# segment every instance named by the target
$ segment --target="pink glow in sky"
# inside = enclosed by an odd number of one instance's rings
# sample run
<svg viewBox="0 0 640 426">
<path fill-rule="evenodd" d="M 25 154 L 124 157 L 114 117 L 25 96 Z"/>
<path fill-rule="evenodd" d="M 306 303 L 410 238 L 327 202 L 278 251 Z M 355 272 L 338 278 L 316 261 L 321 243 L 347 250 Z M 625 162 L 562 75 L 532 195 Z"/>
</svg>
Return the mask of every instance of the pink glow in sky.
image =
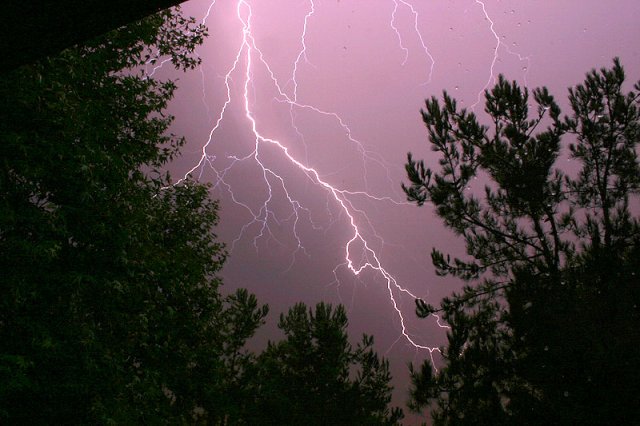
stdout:
<svg viewBox="0 0 640 426">
<path fill-rule="evenodd" d="M 406 204 L 399 184 L 406 180 L 403 167 L 408 150 L 434 166 L 437 160 L 429 148 L 419 112 L 426 98 L 446 91 L 482 115 L 481 91 L 500 73 L 532 88 L 546 84 L 565 109 L 567 88 L 581 81 L 588 69 L 611 65 L 613 56 L 620 56 L 631 81 L 640 80 L 640 4 L 635 0 L 604 1 L 600 0 L 396 0 L 193 0 L 183 5 L 184 12 L 206 22 L 210 36 L 198 51 L 203 60 L 201 69 L 179 76 L 179 90 L 170 110 L 178 117 L 173 130 L 189 139 L 182 156 L 171 168 L 176 180 L 188 173 L 215 186 L 212 195 L 221 200 L 221 224 L 217 232 L 232 252 L 223 274 L 227 289 L 247 287 L 272 308 L 271 322 L 254 344 L 259 347 L 273 337 L 277 315 L 299 301 L 312 305 L 321 300 L 344 304 L 349 311 L 350 335 L 357 338 L 364 332 L 375 336 L 379 352 L 390 358 L 397 391 L 394 403 L 404 405 L 407 392 L 407 361 L 419 362 L 446 340 L 437 318 L 416 319 L 413 295 L 434 305 L 461 285 L 454 280 L 436 277 L 429 256 L 432 247 L 463 255 L 463 243 L 445 228 L 430 208 Z"/>
</svg>

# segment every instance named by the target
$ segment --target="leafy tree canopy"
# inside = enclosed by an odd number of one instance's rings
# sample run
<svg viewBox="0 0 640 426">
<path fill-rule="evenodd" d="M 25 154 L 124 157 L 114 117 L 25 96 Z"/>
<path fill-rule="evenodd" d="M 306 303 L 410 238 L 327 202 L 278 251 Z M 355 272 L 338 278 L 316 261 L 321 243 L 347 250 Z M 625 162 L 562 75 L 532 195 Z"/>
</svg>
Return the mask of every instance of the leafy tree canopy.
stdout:
<svg viewBox="0 0 640 426">
<path fill-rule="evenodd" d="M 159 169 L 176 156 L 184 140 L 166 132 L 173 118 L 164 111 L 176 87 L 173 81 L 160 81 L 144 73 L 144 66 L 168 55 L 178 69 L 191 69 L 199 63 L 192 51 L 205 37 L 205 29 L 173 8 L 52 57 L 0 76 L 0 345 L 0 423 L 61 424 L 92 423 L 189 423 L 199 416 L 213 421 L 234 411 L 232 396 L 240 384 L 245 366 L 252 357 L 241 348 L 265 317 L 267 307 L 259 307 L 255 297 L 242 290 L 226 298 L 217 292 L 221 283 L 217 275 L 227 255 L 212 231 L 217 222 L 217 204 L 209 199 L 207 187 L 190 182 L 174 187 Z"/>
<path fill-rule="evenodd" d="M 453 258 L 434 248 L 431 256 L 438 275 L 454 275 L 470 283 L 436 308 L 418 299 L 417 314 L 424 317 L 440 310 L 452 328 L 444 351 L 444 367 L 435 374 L 428 362 L 412 372 L 411 406 L 418 411 L 431 404 L 435 424 L 634 424 L 640 422 L 640 369 L 640 309 L 640 226 L 637 207 L 640 178 L 637 150 L 640 139 L 640 82 L 633 91 L 624 92 L 625 72 L 616 58 L 612 67 L 589 72 L 584 82 L 569 90 L 570 114 L 565 116 L 545 87 L 531 92 L 500 76 L 495 88 L 486 92 L 485 108 L 492 126 L 481 125 L 473 112 L 458 108 L 457 102 L 445 92 L 442 102 L 432 97 L 422 112 L 432 149 L 441 155 L 437 171 L 409 156 L 406 169 L 410 183 L 402 186 L 410 200 L 420 205 L 430 202 L 448 227 L 466 241 L 467 259 Z M 482 195 L 469 190 L 477 177 L 487 182 Z M 558 169 L 558 158 L 570 158 L 575 171 Z"/>
</svg>

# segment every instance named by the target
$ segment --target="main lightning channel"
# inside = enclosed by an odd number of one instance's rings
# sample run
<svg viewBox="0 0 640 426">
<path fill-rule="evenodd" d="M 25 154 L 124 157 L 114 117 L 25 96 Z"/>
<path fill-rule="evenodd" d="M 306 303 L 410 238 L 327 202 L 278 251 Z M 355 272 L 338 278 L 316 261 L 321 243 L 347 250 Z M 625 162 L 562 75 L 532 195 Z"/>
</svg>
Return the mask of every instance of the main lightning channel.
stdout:
<svg viewBox="0 0 640 426">
<path fill-rule="evenodd" d="M 397 300 L 397 295 L 404 294 L 416 300 L 416 295 L 398 283 L 395 277 L 384 268 L 377 252 L 358 224 L 355 215 L 362 217 L 375 238 L 382 240 L 363 210 L 356 209 L 349 197 L 361 197 L 380 202 L 388 202 L 399 205 L 408 203 L 395 200 L 391 197 L 372 194 L 368 190 L 354 191 L 340 188 L 330 183 L 314 168 L 294 156 L 283 142 L 262 134 L 250 101 L 250 92 L 253 85 L 253 75 L 260 65 L 264 68 L 278 94 L 276 101 L 288 104 L 290 108 L 292 124 L 298 134 L 303 135 L 295 125 L 294 109 L 309 110 L 316 114 L 331 118 L 344 130 L 347 140 L 356 146 L 366 167 L 366 162 L 374 162 L 387 171 L 387 178 L 390 179 L 386 161 L 374 152 L 367 150 L 363 143 L 354 137 L 350 128 L 338 114 L 298 101 L 298 78 L 299 66 L 303 62 L 308 64 L 306 38 L 308 23 L 315 11 L 314 0 L 309 0 L 309 10 L 305 16 L 300 41 L 300 50 L 295 60 L 291 80 L 293 87 L 291 95 L 287 94 L 284 88 L 278 81 L 268 62 L 254 39 L 252 29 L 253 10 L 248 0 L 238 0 L 236 4 L 236 17 L 242 26 L 242 39 L 237 49 L 233 63 L 224 76 L 226 98 L 209 133 L 206 143 L 202 146 L 200 159 L 177 183 L 195 174 L 201 179 L 204 169 L 213 170 L 215 177 L 214 187 L 222 187 L 231 194 L 232 201 L 247 211 L 252 219 L 243 226 L 232 247 L 243 237 L 252 225 L 259 224 L 259 230 L 253 240 L 256 250 L 258 239 L 268 234 L 275 239 L 270 230 L 269 220 L 278 221 L 277 217 L 270 209 L 275 184 L 283 191 L 293 214 L 287 219 L 293 219 L 293 232 L 297 247 L 292 257 L 292 265 L 299 250 L 305 250 L 298 232 L 298 223 L 303 212 L 310 218 L 310 212 L 291 195 L 285 179 L 264 163 L 261 154 L 262 145 L 276 147 L 287 161 L 304 174 L 309 181 L 326 192 L 347 220 L 351 234 L 344 245 L 344 261 L 333 268 L 335 277 L 339 268 L 345 267 L 355 276 L 359 276 L 363 271 L 370 270 L 382 277 L 385 283 L 389 299 L 399 321 L 402 335 L 414 348 L 428 351 L 431 355 L 440 349 L 420 344 L 408 331 L 403 314 Z M 243 156 L 226 156 L 230 163 L 222 170 L 217 169 L 214 164 L 216 157 L 209 153 L 216 132 L 220 127 L 229 106 L 233 101 L 231 83 L 233 74 L 241 71 L 243 76 L 243 106 L 244 114 L 254 138 L 254 144 L 251 152 Z M 235 165 L 246 161 L 255 162 L 260 168 L 268 193 L 261 206 L 256 209 L 238 199 L 226 179 L 227 175 Z M 425 50 L 431 61 L 431 74 L 435 62 L 429 53 L 417 26 L 417 13 L 408 2 L 400 0 L 401 4 L 410 9 L 415 19 L 415 29 Z M 357 243 L 363 253 L 359 262 L 354 261 L 353 248 Z M 439 328 L 447 328 L 437 315 L 433 315 Z M 212 3 L 207 10 L 207 18 L 214 4 Z"/>
</svg>

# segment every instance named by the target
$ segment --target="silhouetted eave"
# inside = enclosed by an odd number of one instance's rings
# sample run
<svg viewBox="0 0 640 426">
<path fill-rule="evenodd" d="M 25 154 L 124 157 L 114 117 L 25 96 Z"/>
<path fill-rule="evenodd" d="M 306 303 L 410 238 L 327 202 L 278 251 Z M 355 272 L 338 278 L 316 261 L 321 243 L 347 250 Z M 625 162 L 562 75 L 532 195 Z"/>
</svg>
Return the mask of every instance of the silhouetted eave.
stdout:
<svg viewBox="0 0 640 426">
<path fill-rule="evenodd" d="M 0 15 L 2 23 L 0 27 L 0 72 L 7 71 L 56 53 L 66 48 L 82 42 L 159 11 L 181 3 L 185 0 L 12 0 L 4 0 L 0 6 Z"/>
</svg>

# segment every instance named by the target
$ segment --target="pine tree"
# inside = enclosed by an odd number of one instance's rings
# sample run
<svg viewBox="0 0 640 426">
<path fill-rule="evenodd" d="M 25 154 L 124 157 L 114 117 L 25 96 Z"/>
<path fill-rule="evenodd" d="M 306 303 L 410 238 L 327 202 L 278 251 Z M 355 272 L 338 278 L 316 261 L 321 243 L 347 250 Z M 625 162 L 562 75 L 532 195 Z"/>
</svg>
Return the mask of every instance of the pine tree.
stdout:
<svg viewBox="0 0 640 426">
<path fill-rule="evenodd" d="M 373 350 L 373 338 L 365 335 L 355 348 L 349 343 L 346 331 L 348 320 L 343 306 L 333 307 L 320 302 L 313 311 L 301 303 L 291 308 L 287 314 L 280 317 L 279 328 L 285 333 L 285 339 L 275 343 L 271 342 L 257 360 L 254 385 L 255 400 L 247 420 L 247 424 L 278 425 L 394 425 L 404 416 L 399 408 L 389 408 L 392 389 L 388 361 L 379 357 Z"/>
<path fill-rule="evenodd" d="M 434 248 L 431 257 L 439 275 L 453 275 L 468 282 L 461 292 L 444 299 L 439 309 L 417 299 L 417 315 L 424 317 L 440 310 L 451 327 L 447 347 L 443 349 L 444 367 L 434 374 L 429 363 L 412 370 L 411 406 L 417 411 L 433 403 L 432 416 L 436 424 L 633 424 L 640 422 L 640 333 L 639 247 L 640 229 L 637 206 L 640 178 L 637 150 L 640 139 L 639 82 L 634 91 L 624 92 L 625 72 L 617 58 L 612 68 L 589 71 L 584 82 L 568 90 L 572 113 L 562 118 L 560 109 L 546 88 L 532 91 L 536 109 L 532 111 L 529 91 L 500 77 L 495 87 L 486 93 L 486 110 L 492 126 L 481 125 L 473 112 L 458 108 L 456 101 L 445 92 L 443 102 L 430 98 L 422 115 L 433 150 L 441 154 L 437 172 L 409 156 L 406 168 L 411 184 L 403 187 L 410 201 L 418 204 L 431 203 L 446 225 L 465 240 L 468 259 L 453 259 Z M 567 155 L 578 168 L 577 173 L 558 169 L 557 161 Z M 481 196 L 468 189 L 477 177 L 487 183 Z"/>
</svg>

